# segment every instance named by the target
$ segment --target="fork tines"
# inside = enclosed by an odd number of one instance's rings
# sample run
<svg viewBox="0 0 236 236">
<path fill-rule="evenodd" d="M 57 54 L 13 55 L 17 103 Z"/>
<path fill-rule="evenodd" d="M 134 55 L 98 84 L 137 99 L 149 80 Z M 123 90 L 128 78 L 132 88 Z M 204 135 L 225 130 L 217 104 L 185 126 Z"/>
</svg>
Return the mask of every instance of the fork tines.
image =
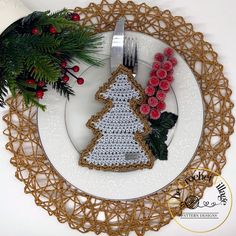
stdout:
<svg viewBox="0 0 236 236">
<path fill-rule="evenodd" d="M 136 69 L 138 60 L 137 57 L 137 43 L 136 39 L 128 37 L 126 39 L 125 37 L 124 49 L 123 64 L 128 68 L 135 74 L 136 74 Z"/>
</svg>

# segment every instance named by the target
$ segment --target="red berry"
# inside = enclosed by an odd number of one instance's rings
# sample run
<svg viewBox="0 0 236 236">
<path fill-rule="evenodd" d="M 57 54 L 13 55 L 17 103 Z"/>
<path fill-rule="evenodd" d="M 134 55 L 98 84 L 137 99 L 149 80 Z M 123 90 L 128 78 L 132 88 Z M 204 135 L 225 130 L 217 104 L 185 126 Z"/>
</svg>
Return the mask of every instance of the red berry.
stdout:
<svg viewBox="0 0 236 236">
<path fill-rule="evenodd" d="M 76 13 L 73 13 L 71 17 L 71 20 L 75 21 L 79 21 L 80 19 L 80 15 Z"/>
<path fill-rule="evenodd" d="M 50 26 L 49 30 L 51 34 L 52 33 L 53 34 L 57 33 L 57 31 L 55 27 L 54 26 Z"/>
<path fill-rule="evenodd" d="M 173 66 L 171 62 L 169 61 L 165 61 L 164 63 L 163 61 L 162 68 L 166 70 L 167 72 L 172 70 L 173 68 Z"/>
<path fill-rule="evenodd" d="M 167 80 L 164 80 L 160 81 L 159 85 L 160 89 L 164 90 L 165 91 L 169 89 L 170 85 L 170 84 Z"/>
<path fill-rule="evenodd" d="M 65 75 L 62 77 L 62 81 L 66 83 L 68 82 L 70 78 L 69 77 L 68 75 Z"/>
<path fill-rule="evenodd" d="M 168 47 L 169 48 L 165 48 L 164 51 L 165 56 L 169 57 L 173 56 L 174 52 L 174 50 L 172 48 Z"/>
<path fill-rule="evenodd" d="M 161 79 L 164 79 L 167 75 L 167 71 L 163 69 L 159 69 L 156 73 L 157 77 Z"/>
<path fill-rule="evenodd" d="M 147 104 L 143 104 L 140 106 L 140 110 L 141 114 L 146 115 L 150 113 L 150 106 Z"/>
<path fill-rule="evenodd" d="M 149 97 L 148 99 L 148 103 L 150 107 L 156 107 L 158 105 L 158 101 L 156 97 Z"/>
<path fill-rule="evenodd" d="M 33 27 L 31 31 L 32 35 L 36 35 L 40 33 L 39 32 L 38 28 L 34 27 L 34 29 Z"/>
<path fill-rule="evenodd" d="M 38 87 L 42 87 L 45 86 L 45 82 L 44 81 L 40 81 L 37 83 Z"/>
<path fill-rule="evenodd" d="M 166 80 L 170 82 L 171 84 L 173 82 L 174 78 L 172 75 L 167 75 Z"/>
<path fill-rule="evenodd" d="M 80 77 L 77 79 L 77 84 L 82 85 L 84 83 L 84 79 Z"/>
<path fill-rule="evenodd" d="M 148 84 L 154 87 L 157 87 L 159 83 L 159 79 L 155 76 L 153 76 L 149 79 Z"/>
<path fill-rule="evenodd" d="M 26 81 L 27 83 L 33 85 L 31 84 L 35 84 L 35 80 L 33 79 L 27 79 Z"/>
<path fill-rule="evenodd" d="M 153 96 L 155 92 L 155 88 L 152 86 L 147 86 L 145 90 L 145 94 L 149 96 Z"/>
<path fill-rule="evenodd" d="M 154 108 L 154 109 L 151 110 L 150 114 L 150 118 L 154 120 L 156 120 L 160 118 L 161 114 L 159 110 Z"/>
<path fill-rule="evenodd" d="M 176 66 L 178 62 L 176 58 L 175 57 L 171 57 L 168 59 L 172 64 L 174 66 Z"/>
<path fill-rule="evenodd" d="M 156 94 L 156 98 L 161 101 L 164 101 L 166 97 L 166 93 L 164 91 L 160 90 L 158 90 Z"/>
<path fill-rule="evenodd" d="M 64 68 L 67 66 L 67 62 L 66 61 L 62 61 L 61 63 L 61 67 Z"/>
<path fill-rule="evenodd" d="M 158 60 L 157 62 L 154 62 L 152 68 L 153 70 L 157 70 L 161 68 L 161 64 Z"/>
<path fill-rule="evenodd" d="M 72 68 L 74 72 L 78 72 L 80 68 L 78 67 L 80 66 L 75 66 Z"/>
<path fill-rule="evenodd" d="M 152 76 L 156 76 L 156 71 L 154 70 L 153 69 L 150 73 L 151 78 Z"/>
<path fill-rule="evenodd" d="M 156 54 L 155 55 L 155 60 L 161 62 L 164 60 L 164 55 L 162 53 L 158 53 Z"/>
<path fill-rule="evenodd" d="M 43 98 L 44 94 L 43 90 L 39 90 L 37 91 L 36 92 L 36 97 L 40 99 Z"/>
<path fill-rule="evenodd" d="M 164 101 L 159 101 L 157 105 L 157 108 L 161 111 L 165 110 L 166 109 L 166 105 Z"/>
</svg>

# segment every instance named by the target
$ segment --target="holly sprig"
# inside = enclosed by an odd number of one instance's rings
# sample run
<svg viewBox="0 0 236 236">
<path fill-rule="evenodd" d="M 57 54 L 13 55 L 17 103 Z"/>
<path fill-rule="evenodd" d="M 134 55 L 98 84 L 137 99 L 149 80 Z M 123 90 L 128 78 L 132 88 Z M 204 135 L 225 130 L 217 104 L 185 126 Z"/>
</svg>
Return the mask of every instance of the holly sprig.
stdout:
<svg viewBox="0 0 236 236">
<path fill-rule="evenodd" d="M 47 92 L 46 85 L 50 85 L 60 93 L 68 97 L 74 94 L 72 88 L 67 84 L 68 80 L 64 77 L 69 73 L 71 68 L 60 66 L 63 64 L 73 63 L 74 57 L 91 65 L 100 66 L 99 60 L 93 56 L 100 48 L 102 43 L 101 36 L 96 34 L 93 28 L 84 26 L 79 23 L 80 17 L 77 13 L 71 12 L 65 8 L 63 10 L 53 13 L 49 11 L 43 12 L 35 12 L 17 21 L 7 28 L 0 36 L 0 106 L 4 106 L 6 97 L 8 93 L 8 87 L 14 97 L 18 92 L 22 95 L 27 106 L 31 103 L 42 109 L 46 109 L 44 105 L 40 103 L 38 99 L 43 97 L 45 90 Z M 83 79 L 72 76 L 79 80 L 77 84 L 83 84 Z"/>
<path fill-rule="evenodd" d="M 152 129 L 151 133 L 146 137 L 146 142 L 156 159 L 164 160 L 168 160 L 168 148 L 166 142 L 169 130 L 173 128 L 176 122 L 177 122 L 178 116 L 172 113 L 168 112 L 163 112 L 166 108 L 165 100 L 169 91 L 174 80 L 174 69 L 178 63 L 177 59 L 174 56 L 175 53 L 173 49 L 168 47 L 162 51 L 155 54 L 151 72 L 150 73 L 150 77 L 147 83 L 147 87 L 145 89 L 146 99 L 145 97 L 143 104 L 139 108 L 140 112 L 144 115 L 149 122 Z"/>
<path fill-rule="evenodd" d="M 151 125 L 152 131 L 146 138 L 146 142 L 149 146 L 152 152 L 156 159 L 165 160 L 169 159 L 168 158 L 168 148 L 166 142 L 168 135 L 169 130 L 173 128 L 178 120 L 178 116 L 172 113 L 168 112 L 162 112 L 160 118 L 156 120 L 149 120 Z"/>
</svg>

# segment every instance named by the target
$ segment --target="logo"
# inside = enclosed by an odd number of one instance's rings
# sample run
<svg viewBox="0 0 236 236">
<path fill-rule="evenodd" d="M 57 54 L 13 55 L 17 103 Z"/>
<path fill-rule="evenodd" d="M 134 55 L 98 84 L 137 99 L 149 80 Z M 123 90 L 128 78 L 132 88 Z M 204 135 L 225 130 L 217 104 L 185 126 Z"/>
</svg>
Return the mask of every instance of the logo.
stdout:
<svg viewBox="0 0 236 236">
<path fill-rule="evenodd" d="M 210 170 L 206 169 L 192 169 L 189 175 L 183 179 L 179 181 L 178 187 L 174 190 L 173 189 L 169 192 L 169 196 L 168 205 L 170 214 L 174 218 L 175 222 L 183 228 L 192 232 L 199 233 L 205 233 L 213 230 L 221 226 L 225 222 L 229 215 L 232 207 L 232 193 L 230 188 L 228 184 L 224 178 L 218 174 Z M 182 208 L 182 214 L 178 216 L 177 212 Z"/>
</svg>

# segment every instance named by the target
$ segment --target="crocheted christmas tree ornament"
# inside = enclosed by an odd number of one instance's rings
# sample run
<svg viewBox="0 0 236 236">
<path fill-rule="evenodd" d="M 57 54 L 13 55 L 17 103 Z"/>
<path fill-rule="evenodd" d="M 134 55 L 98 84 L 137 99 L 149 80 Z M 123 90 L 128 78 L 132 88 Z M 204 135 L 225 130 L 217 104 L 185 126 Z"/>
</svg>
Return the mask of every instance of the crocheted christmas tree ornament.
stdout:
<svg viewBox="0 0 236 236">
<path fill-rule="evenodd" d="M 87 123 L 87 127 L 91 129 L 95 135 L 91 142 L 86 149 L 82 151 L 79 162 L 79 165 L 100 170 L 119 171 L 126 171 L 147 168 L 152 168 L 154 161 L 154 157 L 147 144 L 145 143 L 144 136 L 148 134 L 151 130 L 148 121 L 138 112 L 137 105 L 142 103 L 145 96 L 144 92 L 142 88 L 133 77 L 131 72 L 124 66 L 120 65 L 117 70 L 113 73 L 111 78 L 101 87 L 99 89 L 96 94 L 96 99 L 105 103 L 105 106 L 102 111 L 91 117 Z"/>
</svg>

